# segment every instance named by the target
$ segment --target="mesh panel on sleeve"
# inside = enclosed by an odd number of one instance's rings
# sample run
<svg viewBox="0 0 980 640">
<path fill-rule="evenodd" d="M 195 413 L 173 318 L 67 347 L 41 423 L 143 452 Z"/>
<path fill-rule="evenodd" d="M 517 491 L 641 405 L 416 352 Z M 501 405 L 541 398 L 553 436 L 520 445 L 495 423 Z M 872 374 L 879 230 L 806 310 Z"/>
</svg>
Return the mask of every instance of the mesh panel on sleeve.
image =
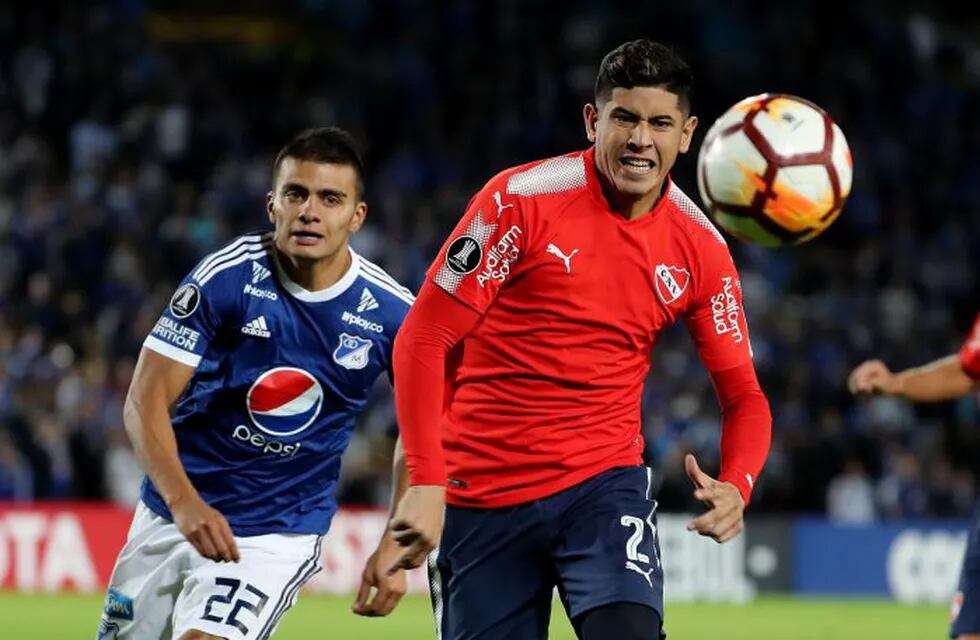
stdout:
<svg viewBox="0 0 980 640">
<path fill-rule="evenodd" d="M 507 192 L 514 195 L 529 196 L 559 193 L 582 187 L 586 184 L 586 174 L 583 155 L 570 157 L 564 156 L 551 159 L 541 163 L 527 170 L 510 176 L 507 183 Z"/>
<path fill-rule="evenodd" d="M 700 226 L 711 232 L 712 235 L 720 242 L 727 245 L 726 241 L 717 229 L 700 209 L 677 185 L 672 183 L 668 193 L 668 197 L 673 204 L 683 213 Z"/>
<path fill-rule="evenodd" d="M 475 214 L 464 232 L 459 236 L 469 236 L 475 239 L 484 251 L 489 240 L 498 228 L 497 223 L 486 223 L 483 219 L 483 211 L 481 210 Z M 467 274 L 461 274 L 454 271 L 446 265 L 445 260 L 449 257 L 447 253 L 434 278 L 434 282 L 450 294 L 454 294 Z"/>
</svg>

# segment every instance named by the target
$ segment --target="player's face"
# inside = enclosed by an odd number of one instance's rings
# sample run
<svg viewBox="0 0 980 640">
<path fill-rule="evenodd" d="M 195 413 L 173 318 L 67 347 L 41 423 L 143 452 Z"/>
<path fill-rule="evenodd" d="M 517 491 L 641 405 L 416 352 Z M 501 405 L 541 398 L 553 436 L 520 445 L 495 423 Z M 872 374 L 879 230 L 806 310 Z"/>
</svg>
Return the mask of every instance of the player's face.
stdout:
<svg viewBox="0 0 980 640">
<path fill-rule="evenodd" d="M 619 196 L 639 198 L 659 192 L 679 153 L 687 153 L 698 118 L 686 114 L 680 107 L 678 95 L 659 87 L 636 87 L 629 89 L 614 88 L 609 99 L 598 105 L 586 104 L 584 114 L 587 137 L 595 143 L 597 168 Z"/>
<path fill-rule="evenodd" d="M 275 242 L 278 249 L 292 258 L 309 261 L 317 261 L 332 257 L 347 246 L 349 237 L 362 226 L 368 207 L 358 196 L 356 170 L 348 165 L 323 163 L 287 157 L 281 163 L 274 188 L 267 196 L 267 208 L 270 220 L 275 226 Z"/>
</svg>

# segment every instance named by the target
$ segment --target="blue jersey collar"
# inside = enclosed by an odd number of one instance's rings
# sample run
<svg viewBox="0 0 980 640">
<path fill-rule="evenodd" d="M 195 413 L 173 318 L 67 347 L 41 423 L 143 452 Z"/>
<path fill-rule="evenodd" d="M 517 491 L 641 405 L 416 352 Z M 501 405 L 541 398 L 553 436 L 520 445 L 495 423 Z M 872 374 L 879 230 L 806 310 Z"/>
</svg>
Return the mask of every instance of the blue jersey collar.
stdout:
<svg viewBox="0 0 980 640">
<path fill-rule="evenodd" d="M 276 251 L 272 252 L 274 265 L 278 279 L 287 292 L 295 298 L 305 302 L 319 302 L 328 301 L 335 298 L 343 293 L 354 284 L 360 274 L 360 257 L 348 245 L 348 250 L 351 257 L 351 263 L 345 274 L 335 283 L 327 288 L 315 291 L 309 291 L 290 279 L 280 264 Z"/>
</svg>

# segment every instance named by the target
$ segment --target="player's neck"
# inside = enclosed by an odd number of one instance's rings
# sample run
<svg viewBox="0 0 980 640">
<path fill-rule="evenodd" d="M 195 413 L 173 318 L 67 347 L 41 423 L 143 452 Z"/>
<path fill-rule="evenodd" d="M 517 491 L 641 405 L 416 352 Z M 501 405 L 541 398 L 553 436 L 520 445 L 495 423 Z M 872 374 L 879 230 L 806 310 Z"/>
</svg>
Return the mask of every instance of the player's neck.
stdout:
<svg viewBox="0 0 980 640">
<path fill-rule="evenodd" d="M 629 194 L 624 194 L 614 189 L 606 178 L 600 174 L 600 182 L 602 186 L 602 190 L 610 210 L 628 220 L 635 220 L 650 213 L 663 196 L 667 183 L 666 178 L 662 181 L 659 187 L 642 196 L 636 196 Z"/>
<path fill-rule="evenodd" d="M 307 260 L 291 256 L 277 249 L 279 261 L 288 278 L 304 289 L 313 292 L 326 289 L 335 284 L 345 275 L 352 265 L 352 257 L 348 245 L 344 245 L 332 255 L 316 260 Z"/>
</svg>

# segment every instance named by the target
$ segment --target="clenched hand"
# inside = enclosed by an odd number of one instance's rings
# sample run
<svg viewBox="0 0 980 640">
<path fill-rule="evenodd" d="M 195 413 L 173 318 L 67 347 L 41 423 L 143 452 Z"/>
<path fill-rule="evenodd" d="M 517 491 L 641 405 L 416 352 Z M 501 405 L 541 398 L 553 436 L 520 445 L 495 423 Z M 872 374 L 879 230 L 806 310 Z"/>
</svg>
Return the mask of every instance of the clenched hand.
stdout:
<svg viewBox="0 0 980 640">
<path fill-rule="evenodd" d="M 848 389 L 853 394 L 872 394 L 876 393 L 893 394 L 897 389 L 896 377 L 881 360 L 868 360 L 855 368 L 848 378 Z"/>
</svg>

